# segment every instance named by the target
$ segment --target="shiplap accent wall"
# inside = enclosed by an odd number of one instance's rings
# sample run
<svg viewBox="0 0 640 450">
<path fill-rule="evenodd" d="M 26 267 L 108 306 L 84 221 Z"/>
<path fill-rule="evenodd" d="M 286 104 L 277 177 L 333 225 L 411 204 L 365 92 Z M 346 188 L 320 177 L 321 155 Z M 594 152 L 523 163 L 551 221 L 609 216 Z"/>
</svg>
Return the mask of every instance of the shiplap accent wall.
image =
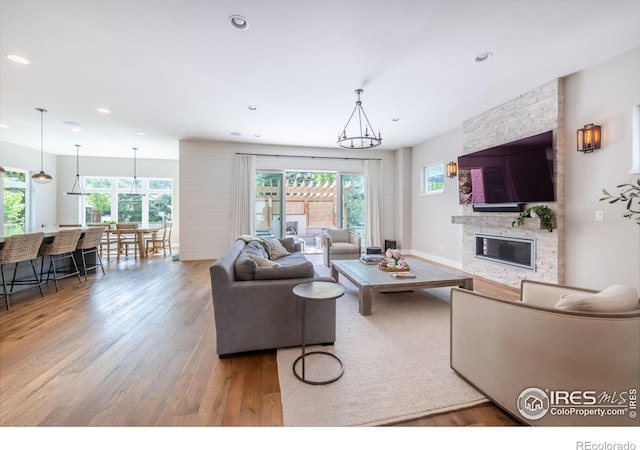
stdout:
<svg viewBox="0 0 640 450">
<path fill-rule="evenodd" d="M 382 239 L 393 239 L 394 229 L 394 204 L 393 200 L 394 152 L 378 150 L 362 151 L 348 151 L 337 149 L 294 147 L 243 144 L 224 142 L 182 140 L 179 145 L 180 157 L 180 194 L 181 216 L 180 239 L 180 260 L 191 260 L 215 259 L 224 253 L 231 243 L 231 186 L 233 159 L 235 153 L 251 153 L 269 155 L 286 155 L 281 157 L 256 156 L 256 170 L 282 170 L 339 171 L 343 173 L 364 173 L 364 162 L 358 159 L 323 159 L 318 157 L 357 158 L 382 158 L 384 167 Z M 300 158 L 296 156 L 305 156 L 309 158 Z"/>
</svg>

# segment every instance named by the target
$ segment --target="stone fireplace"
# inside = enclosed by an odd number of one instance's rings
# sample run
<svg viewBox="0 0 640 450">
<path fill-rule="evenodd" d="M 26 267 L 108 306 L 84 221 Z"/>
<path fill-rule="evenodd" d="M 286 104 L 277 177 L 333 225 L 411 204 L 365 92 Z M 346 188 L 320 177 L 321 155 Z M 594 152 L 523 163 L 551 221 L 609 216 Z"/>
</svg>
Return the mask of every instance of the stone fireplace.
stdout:
<svg viewBox="0 0 640 450">
<path fill-rule="evenodd" d="M 556 283 L 562 283 L 563 267 L 563 258 L 559 250 L 560 234 L 556 228 L 551 232 L 541 226 L 540 219 L 525 219 L 523 226 L 513 227 L 512 223 L 516 216 L 516 213 L 487 213 L 479 214 L 475 213 L 469 215 L 452 217 L 452 223 L 463 224 L 463 271 L 485 278 L 518 288 L 522 279 L 528 279 Z M 491 257 L 478 257 L 477 252 L 478 237 L 487 236 L 491 238 L 493 242 L 487 248 L 490 254 L 499 251 L 497 246 L 502 245 L 502 256 L 504 260 L 508 252 L 516 253 L 516 249 L 507 249 L 504 244 L 509 242 L 528 243 L 533 244 L 531 259 L 528 264 L 507 263 Z M 522 260 L 520 252 L 524 251 L 521 247 L 518 251 L 518 260 Z"/>
<path fill-rule="evenodd" d="M 521 95 L 493 109 L 467 120 L 463 124 L 463 153 L 469 153 L 509 142 L 553 129 L 554 149 L 554 162 L 555 202 L 546 203 L 555 213 L 555 225 L 552 233 L 540 226 L 540 219 L 526 219 L 522 226 L 511 226 L 518 213 L 509 212 L 488 212 L 474 211 L 471 205 L 462 205 L 462 215 L 453 217 L 451 222 L 463 225 L 463 270 L 468 273 L 504 284 L 519 288 L 523 278 L 553 283 L 564 283 L 564 193 L 563 189 L 564 139 L 564 84 L 562 79 L 557 79 Z M 525 257 L 527 244 L 532 248 L 529 260 Z M 479 238 L 481 254 L 476 254 Z M 527 208 L 539 203 L 523 205 Z"/>
</svg>

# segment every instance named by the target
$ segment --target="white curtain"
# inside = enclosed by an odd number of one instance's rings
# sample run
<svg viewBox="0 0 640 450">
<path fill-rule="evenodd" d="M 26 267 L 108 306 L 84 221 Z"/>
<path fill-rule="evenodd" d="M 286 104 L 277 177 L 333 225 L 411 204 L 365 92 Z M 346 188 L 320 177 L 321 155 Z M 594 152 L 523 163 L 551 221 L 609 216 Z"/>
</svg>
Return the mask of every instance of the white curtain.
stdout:
<svg viewBox="0 0 640 450">
<path fill-rule="evenodd" d="M 234 242 L 238 236 L 246 234 L 251 235 L 255 235 L 255 155 L 248 155 L 236 154 L 234 158 L 232 178 L 231 213 L 232 226 L 231 229 L 231 242 Z"/>
<path fill-rule="evenodd" d="M 383 174 L 383 165 L 381 160 L 365 160 L 365 209 L 366 219 L 365 221 L 366 227 L 365 246 L 381 246 L 381 231 L 382 209 L 383 201 L 382 196 Z"/>
</svg>

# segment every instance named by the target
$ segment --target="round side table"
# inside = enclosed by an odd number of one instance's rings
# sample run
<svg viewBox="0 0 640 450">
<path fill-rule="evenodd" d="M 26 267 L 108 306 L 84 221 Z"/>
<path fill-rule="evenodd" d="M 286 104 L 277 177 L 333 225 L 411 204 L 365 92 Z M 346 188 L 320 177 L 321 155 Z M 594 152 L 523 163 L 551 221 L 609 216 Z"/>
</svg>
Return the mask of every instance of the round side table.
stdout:
<svg viewBox="0 0 640 450">
<path fill-rule="evenodd" d="M 323 351 L 318 351 L 306 352 L 305 339 L 306 301 L 326 301 L 335 299 L 341 297 L 344 293 L 344 288 L 336 283 L 318 281 L 296 285 L 293 289 L 293 293 L 302 301 L 302 315 L 301 326 L 302 354 L 293 362 L 293 372 L 296 378 L 301 381 L 308 384 L 317 385 L 329 384 L 339 379 L 344 374 L 344 367 L 343 363 L 339 357 L 332 353 Z M 326 355 L 337 360 L 340 366 L 339 373 L 335 376 L 327 380 L 319 381 L 307 380 L 305 370 L 305 357 L 312 354 Z M 301 360 L 302 372 L 301 376 L 297 371 L 296 367 Z"/>
</svg>

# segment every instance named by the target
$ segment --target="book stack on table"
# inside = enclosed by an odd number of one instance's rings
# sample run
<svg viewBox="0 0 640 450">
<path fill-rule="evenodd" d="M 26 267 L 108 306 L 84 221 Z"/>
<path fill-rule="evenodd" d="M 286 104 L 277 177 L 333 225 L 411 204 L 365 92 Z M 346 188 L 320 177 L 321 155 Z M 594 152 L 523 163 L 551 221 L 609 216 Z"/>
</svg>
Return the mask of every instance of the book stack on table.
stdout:
<svg viewBox="0 0 640 450">
<path fill-rule="evenodd" d="M 385 257 L 381 255 L 377 254 L 368 254 L 366 255 L 362 255 L 360 259 L 360 261 L 364 263 L 365 264 L 377 264 L 385 260 Z"/>
</svg>

